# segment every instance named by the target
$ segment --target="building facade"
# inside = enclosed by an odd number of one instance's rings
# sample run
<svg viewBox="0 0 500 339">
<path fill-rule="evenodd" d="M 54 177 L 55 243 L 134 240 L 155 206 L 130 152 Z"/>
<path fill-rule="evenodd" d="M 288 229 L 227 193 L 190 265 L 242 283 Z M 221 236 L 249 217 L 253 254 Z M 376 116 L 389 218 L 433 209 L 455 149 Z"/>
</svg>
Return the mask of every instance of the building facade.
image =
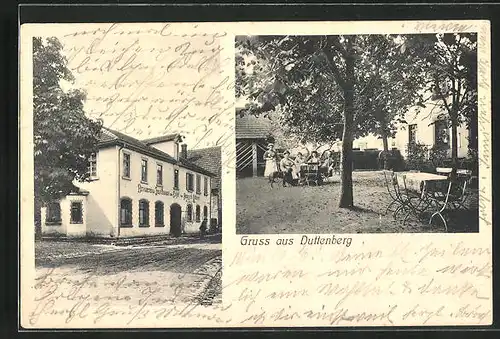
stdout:
<svg viewBox="0 0 500 339">
<path fill-rule="evenodd" d="M 91 177 L 90 182 L 78 183 L 79 190 L 70 194 L 60 201 L 56 201 L 42 208 L 42 233 L 46 235 L 113 237 L 125 237 L 164 234 L 171 234 L 178 236 L 184 233 L 197 233 L 203 219 L 210 220 L 211 210 L 219 206 L 212 206 L 211 185 L 215 174 L 187 160 L 187 145 L 180 145 L 182 137 L 178 134 L 140 141 L 113 130 L 104 128 L 99 145 L 99 152 L 91 159 L 89 169 Z"/>
<path fill-rule="evenodd" d="M 450 157 L 452 148 L 451 137 L 451 129 L 448 125 L 446 118 L 438 108 L 432 102 L 424 108 L 414 108 L 407 113 L 405 117 L 406 123 L 401 123 L 397 124 L 396 132 L 393 138 L 388 138 L 388 143 L 389 149 L 394 148 L 399 149 L 404 158 L 407 156 L 408 145 L 412 143 L 417 143 L 425 145 L 430 149 L 435 146 L 448 152 Z M 457 148 L 458 158 L 467 157 L 470 132 L 464 124 L 457 128 Z M 383 149 L 383 141 L 379 136 L 369 135 L 368 136 L 354 140 L 353 147 L 361 150 L 370 149 Z"/>
<path fill-rule="evenodd" d="M 215 174 L 215 176 L 211 182 L 211 197 L 212 201 L 211 204 L 210 227 L 220 229 L 222 225 L 222 177 L 221 146 L 212 147 L 190 150 L 188 152 L 188 161 L 197 165 Z"/>
</svg>

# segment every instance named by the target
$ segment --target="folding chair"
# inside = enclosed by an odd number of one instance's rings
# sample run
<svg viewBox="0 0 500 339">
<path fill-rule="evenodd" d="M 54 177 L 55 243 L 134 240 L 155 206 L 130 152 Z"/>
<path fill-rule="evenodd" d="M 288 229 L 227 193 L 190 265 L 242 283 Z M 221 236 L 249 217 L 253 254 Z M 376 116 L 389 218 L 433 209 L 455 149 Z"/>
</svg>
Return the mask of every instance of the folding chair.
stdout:
<svg viewBox="0 0 500 339">
<path fill-rule="evenodd" d="M 396 212 L 391 210 L 392 206 L 398 205 L 399 202 L 396 191 L 393 185 L 393 183 L 394 171 L 391 175 L 391 179 L 388 178 L 387 175 L 386 171 L 384 171 L 384 177 L 385 185 L 391 200 L 385 211 L 384 215 L 386 215 L 389 211 Z"/>
<path fill-rule="evenodd" d="M 418 193 L 412 190 L 408 189 L 406 182 L 406 176 L 403 174 L 402 178 L 404 189 L 404 194 L 402 194 L 403 199 L 405 199 L 408 212 L 405 217 L 403 221 L 403 225 L 405 224 L 411 214 L 417 217 L 428 207 L 430 203 L 426 199 L 426 197 L 422 196 L 422 193 Z M 419 200 L 415 206 L 411 201 L 415 199 Z M 425 208 L 420 208 L 422 203 L 426 204 Z M 422 191 L 423 182 L 420 185 L 420 190 Z"/>
<path fill-rule="evenodd" d="M 392 175 L 391 180 L 393 189 L 395 194 L 396 202 L 399 205 L 393 214 L 394 219 L 396 219 L 399 212 L 403 211 L 407 211 L 410 207 L 410 203 L 409 196 L 405 193 L 407 192 L 402 193 L 400 188 L 397 176 L 395 172 L 392 172 Z M 404 184 L 405 187 L 406 185 L 405 180 L 405 176 L 402 177 Z"/>
<path fill-rule="evenodd" d="M 463 196 L 464 189 L 467 185 L 467 181 L 462 181 L 464 182 L 450 180 L 445 194 L 441 195 L 430 195 L 429 198 L 432 202 L 434 202 L 438 210 L 432 214 L 429 220 L 429 225 L 431 224 L 434 217 L 439 216 L 443 222 L 445 227 L 446 232 L 448 231 L 446 219 L 444 218 L 443 213 L 447 207 L 454 207 L 454 204 L 458 203 L 462 200 Z"/>
<path fill-rule="evenodd" d="M 451 206 L 457 209 L 462 208 L 467 210 L 469 209 L 466 205 L 467 202 L 471 192 L 468 189 L 469 186 L 472 178 L 471 173 L 468 173 L 464 175 L 459 175 L 457 181 L 461 186 L 461 189 L 457 191 L 455 196 L 453 197 L 455 198 L 450 201 Z"/>
</svg>

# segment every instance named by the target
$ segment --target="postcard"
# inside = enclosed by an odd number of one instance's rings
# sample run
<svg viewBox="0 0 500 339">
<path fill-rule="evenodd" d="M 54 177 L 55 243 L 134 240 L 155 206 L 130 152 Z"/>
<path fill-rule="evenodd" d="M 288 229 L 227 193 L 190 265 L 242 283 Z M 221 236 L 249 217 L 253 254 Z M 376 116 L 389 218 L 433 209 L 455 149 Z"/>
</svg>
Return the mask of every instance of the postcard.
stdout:
<svg viewBox="0 0 500 339">
<path fill-rule="evenodd" d="M 492 323 L 492 247 L 490 21 L 453 21 L 252 22 L 23 24 L 20 28 L 20 183 L 21 211 L 19 257 L 20 329 L 326 327 L 488 325 Z"/>
</svg>

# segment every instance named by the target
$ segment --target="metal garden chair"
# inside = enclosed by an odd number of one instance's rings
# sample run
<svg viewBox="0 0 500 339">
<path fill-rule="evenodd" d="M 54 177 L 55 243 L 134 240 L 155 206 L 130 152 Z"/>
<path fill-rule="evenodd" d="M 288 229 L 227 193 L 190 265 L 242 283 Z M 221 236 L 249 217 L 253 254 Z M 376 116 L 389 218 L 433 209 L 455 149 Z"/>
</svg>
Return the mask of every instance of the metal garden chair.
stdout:
<svg viewBox="0 0 500 339">
<path fill-rule="evenodd" d="M 464 196 L 467 185 L 467 180 L 450 180 L 445 194 L 438 194 L 430 195 L 429 198 L 435 205 L 439 209 L 430 216 L 429 222 L 429 226 L 434 218 L 434 217 L 439 216 L 443 222 L 445 227 L 445 230 L 448 231 L 447 222 L 443 214 L 447 208 L 456 208 L 457 205 L 462 205 L 464 200 Z"/>
</svg>

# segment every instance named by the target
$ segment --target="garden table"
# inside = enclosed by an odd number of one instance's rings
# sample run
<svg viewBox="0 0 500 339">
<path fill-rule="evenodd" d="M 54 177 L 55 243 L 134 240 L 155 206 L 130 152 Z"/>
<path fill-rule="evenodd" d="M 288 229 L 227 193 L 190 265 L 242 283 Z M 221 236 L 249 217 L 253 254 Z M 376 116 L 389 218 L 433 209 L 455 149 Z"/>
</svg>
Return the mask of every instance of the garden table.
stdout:
<svg viewBox="0 0 500 339">
<path fill-rule="evenodd" d="M 447 174 L 451 173 L 452 169 L 453 168 L 436 168 L 436 172 L 439 173 Z M 457 169 L 457 174 L 464 175 L 468 175 L 472 172 L 470 170 L 462 169 Z"/>
<path fill-rule="evenodd" d="M 428 183 L 431 182 L 445 181 L 448 180 L 448 176 L 430 173 L 422 172 L 406 172 L 398 174 L 398 183 L 400 187 L 405 188 L 404 183 L 406 184 L 406 188 L 409 190 L 420 193 L 422 199 L 425 198 L 426 192 L 427 194 Z M 403 180 L 403 176 L 405 176 L 405 183 Z"/>
<path fill-rule="evenodd" d="M 448 176 L 422 172 L 406 172 L 398 174 L 398 184 L 404 191 L 405 187 L 407 190 L 415 192 L 419 198 L 417 203 L 413 204 L 409 198 L 408 201 L 408 205 L 410 209 L 405 217 L 404 222 L 408 219 L 409 215 L 413 213 L 418 216 L 420 214 L 430 205 L 427 198 L 429 183 L 444 182 L 448 180 Z M 422 209 L 418 208 L 423 204 L 426 206 Z"/>
</svg>

